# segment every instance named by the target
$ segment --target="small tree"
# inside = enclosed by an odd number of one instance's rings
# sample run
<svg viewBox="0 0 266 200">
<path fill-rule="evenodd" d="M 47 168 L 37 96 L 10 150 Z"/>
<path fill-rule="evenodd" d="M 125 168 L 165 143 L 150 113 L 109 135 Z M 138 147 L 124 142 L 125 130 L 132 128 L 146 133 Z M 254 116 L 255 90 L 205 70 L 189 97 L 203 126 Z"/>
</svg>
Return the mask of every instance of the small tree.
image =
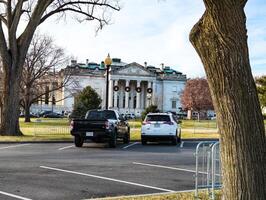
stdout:
<svg viewBox="0 0 266 200">
<path fill-rule="evenodd" d="M 159 110 L 157 106 L 158 105 L 151 105 L 145 109 L 142 113 L 141 115 L 142 119 L 143 120 L 144 120 L 147 114 L 150 113 L 155 113 L 159 112 Z"/>
<path fill-rule="evenodd" d="M 74 107 L 72 115 L 72 117 L 84 117 L 87 111 L 93 109 L 98 109 L 102 101 L 100 97 L 96 91 L 92 88 L 89 86 L 88 86 L 82 90 L 76 97 L 75 95 Z"/>
<path fill-rule="evenodd" d="M 198 78 L 194 79 L 191 79 L 187 81 L 185 88 L 181 97 L 181 102 L 184 110 L 193 110 L 198 112 L 198 119 L 199 121 L 200 112 L 209 110 L 213 109 L 213 105 L 209 88 L 207 80 L 204 78 Z"/>
<path fill-rule="evenodd" d="M 262 76 L 255 78 L 256 83 L 257 87 L 258 94 L 261 107 L 261 109 L 262 109 L 266 108 L 266 75 L 265 75 L 263 76 Z"/>
</svg>

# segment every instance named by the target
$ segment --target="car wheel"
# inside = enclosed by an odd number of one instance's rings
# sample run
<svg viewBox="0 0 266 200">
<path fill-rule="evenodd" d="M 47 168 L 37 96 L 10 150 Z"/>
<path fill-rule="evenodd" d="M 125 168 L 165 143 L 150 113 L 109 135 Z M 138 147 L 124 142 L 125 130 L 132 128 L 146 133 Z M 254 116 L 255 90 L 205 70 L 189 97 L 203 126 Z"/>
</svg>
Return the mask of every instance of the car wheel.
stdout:
<svg viewBox="0 0 266 200">
<path fill-rule="evenodd" d="M 141 141 L 142 145 L 146 145 L 147 143 L 147 141 L 143 139 L 141 139 Z"/>
<path fill-rule="evenodd" d="M 130 129 L 128 129 L 128 131 L 125 135 L 123 139 L 123 143 L 126 144 L 128 144 L 130 141 Z"/>
<path fill-rule="evenodd" d="M 179 131 L 179 136 L 177 136 L 177 143 L 181 143 L 181 128 Z"/>
<path fill-rule="evenodd" d="M 177 145 L 177 137 L 176 136 L 172 138 L 172 143 L 173 145 Z"/>
<path fill-rule="evenodd" d="M 109 141 L 109 147 L 111 148 L 115 148 L 117 144 L 117 136 L 116 132 L 114 132 Z"/>
<path fill-rule="evenodd" d="M 84 142 L 84 140 L 81 136 L 77 135 L 74 137 L 74 142 L 76 147 L 82 147 L 82 146 Z"/>
</svg>

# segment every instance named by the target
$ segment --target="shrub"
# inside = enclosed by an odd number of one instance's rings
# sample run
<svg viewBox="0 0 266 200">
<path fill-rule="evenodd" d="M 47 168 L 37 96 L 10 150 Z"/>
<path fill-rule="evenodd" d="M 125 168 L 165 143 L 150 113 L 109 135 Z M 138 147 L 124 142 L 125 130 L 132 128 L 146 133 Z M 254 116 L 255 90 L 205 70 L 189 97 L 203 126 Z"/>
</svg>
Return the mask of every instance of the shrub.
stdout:
<svg viewBox="0 0 266 200">
<path fill-rule="evenodd" d="M 92 88 L 89 86 L 88 86 L 82 90 L 77 96 L 75 96 L 74 104 L 74 108 L 72 113 L 71 116 L 73 118 L 83 118 L 88 110 L 97 109 L 99 108 L 102 101 L 100 97 L 96 91 Z"/>
<path fill-rule="evenodd" d="M 147 114 L 150 113 L 155 113 L 159 112 L 159 110 L 157 106 L 158 105 L 151 105 L 145 109 L 142 113 L 141 116 L 142 120 L 144 120 Z"/>
</svg>

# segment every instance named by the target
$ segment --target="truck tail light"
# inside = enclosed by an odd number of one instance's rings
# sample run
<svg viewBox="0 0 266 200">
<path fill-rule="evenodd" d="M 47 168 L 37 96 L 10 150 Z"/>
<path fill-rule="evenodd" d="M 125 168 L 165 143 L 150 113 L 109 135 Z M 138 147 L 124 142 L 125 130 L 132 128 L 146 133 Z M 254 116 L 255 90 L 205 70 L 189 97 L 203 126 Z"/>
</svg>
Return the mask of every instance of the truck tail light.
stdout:
<svg viewBox="0 0 266 200">
<path fill-rule="evenodd" d="M 110 129 L 110 124 L 107 120 L 105 123 L 105 129 Z"/>
<path fill-rule="evenodd" d="M 143 123 L 142 121 L 142 125 L 145 125 L 150 124 L 152 123 L 148 121 L 144 121 Z"/>
<path fill-rule="evenodd" d="M 74 121 L 71 121 L 70 126 L 70 131 L 72 131 L 74 127 Z"/>
</svg>

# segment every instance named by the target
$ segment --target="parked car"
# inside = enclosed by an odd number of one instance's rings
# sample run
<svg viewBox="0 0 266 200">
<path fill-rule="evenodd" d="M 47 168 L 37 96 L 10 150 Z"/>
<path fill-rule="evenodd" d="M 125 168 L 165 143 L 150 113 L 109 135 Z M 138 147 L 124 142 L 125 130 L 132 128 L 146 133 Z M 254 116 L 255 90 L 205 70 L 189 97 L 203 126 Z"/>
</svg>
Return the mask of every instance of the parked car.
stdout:
<svg viewBox="0 0 266 200">
<path fill-rule="evenodd" d="M 50 113 L 52 113 L 52 111 L 50 110 L 45 110 L 43 111 L 42 111 L 38 113 L 39 117 L 44 117 L 44 115 L 46 115 Z"/>
<path fill-rule="evenodd" d="M 38 114 L 34 113 L 30 113 L 30 118 L 38 118 L 39 117 Z M 25 114 L 21 113 L 20 116 L 21 117 L 25 117 Z"/>
<path fill-rule="evenodd" d="M 111 110 L 91 110 L 86 113 L 85 119 L 75 119 L 71 121 L 71 133 L 74 137 L 74 142 L 76 147 L 82 147 L 85 140 L 91 140 L 95 142 L 108 142 L 110 147 L 116 147 L 117 139 L 122 139 L 125 144 L 129 143 L 130 139 L 130 129 L 129 125 L 125 119 L 119 115 L 117 111 Z"/>
<path fill-rule="evenodd" d="M 179 123 L 172 113 L 149 113 L 145 118 L 142 124 L 141 131 L 141 141 L 143 145 L 147 144 L 148 141 L 171 141 L 173 145 L 177 145 L 176 144 L 181 142 L 181 127 Z"/>
<path fill-rule="evenodd" d="M 127 113 L 126 115 L 125 113 L 125 118 L 128 119 L 135 119 L 136 118 L 135 114 L 131 113 Z"/>
<path fill-rule="evenodd" d="M 63 116 L 61 114 L 53 112 L 49 112 L 49 113 L 43 115 L 44 118 L 62 118 Z"/>
</svg>

